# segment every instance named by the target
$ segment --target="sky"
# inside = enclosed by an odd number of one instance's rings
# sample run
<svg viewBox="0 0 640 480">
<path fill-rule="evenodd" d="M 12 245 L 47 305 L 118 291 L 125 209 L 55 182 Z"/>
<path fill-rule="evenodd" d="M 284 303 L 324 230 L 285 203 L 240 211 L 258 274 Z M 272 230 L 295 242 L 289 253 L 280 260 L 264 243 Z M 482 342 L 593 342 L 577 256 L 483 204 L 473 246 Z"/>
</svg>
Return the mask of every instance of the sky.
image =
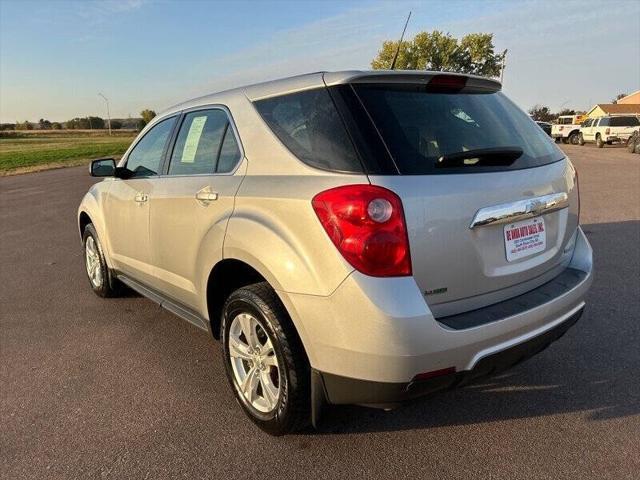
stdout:
<svg viewBox="0 0 640 480">
<path fill-rule="evenodd" d="M 327 70 L 367 69 L 385 39 L 398 39 L 408 12 L 413 11 L 406 37 L 421 31 L 441 30 L 457 37 L 476 32 L 493 32 L 496 51 L 508 50 L 503 91 L 525 110 L 536 104 L 549 105 L 554 111 L 563 107 L 588 110 L 594 103 L 607 103 L 619 93 L 640 90 L 640 0 L 596 1 L 591 0 L 535 1 L 398 0 L 394 1 L 192 1 L 158 0 L 32 1 L 0 0 L 0 122 L 46 119 L 59 122 L 78 116 L 96 115 L 106 117 L 106 107 L 99 91 L 109 98 L 112 118 L 136 117 L 144 107 L 159 111 L 182 101 L 219 90 L 302 73 Z"/>
</svg>

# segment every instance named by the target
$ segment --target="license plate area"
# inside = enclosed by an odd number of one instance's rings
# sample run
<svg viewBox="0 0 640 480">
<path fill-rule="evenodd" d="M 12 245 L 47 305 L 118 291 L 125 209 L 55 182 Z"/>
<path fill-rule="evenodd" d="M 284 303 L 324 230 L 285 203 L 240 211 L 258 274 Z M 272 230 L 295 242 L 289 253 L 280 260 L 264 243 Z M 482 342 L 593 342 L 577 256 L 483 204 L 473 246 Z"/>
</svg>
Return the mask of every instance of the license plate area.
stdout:
<svg viewBox="0 0 640 480">
<path fill-rule="evenodd" d="M 545 251 L 546 247 L 546 229 L 543 217 L 535 217 L 533 218 L 524 220 L 505 225 L 503 230 L 506 256 L 507 262 L 512 262 Z"/>
</svg>

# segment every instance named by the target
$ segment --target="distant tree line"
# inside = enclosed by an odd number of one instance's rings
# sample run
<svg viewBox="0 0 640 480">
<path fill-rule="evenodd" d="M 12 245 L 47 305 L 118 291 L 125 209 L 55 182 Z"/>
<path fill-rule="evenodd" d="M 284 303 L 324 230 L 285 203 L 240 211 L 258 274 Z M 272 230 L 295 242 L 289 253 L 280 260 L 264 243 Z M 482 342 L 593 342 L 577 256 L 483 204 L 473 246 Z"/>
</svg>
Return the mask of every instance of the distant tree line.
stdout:
<svg viewBox="0 0 640 480">
<path fill-rule="evenodd" d="M 104 129 L 108 128 L 108 121 L 99 116 L 90 116 L 86 117 L 77 117 L 64 122 L 52 122 L 42 117 L 38 122 L 18 121 L 14 123 L 0 123 L 0 130 L 59 130 L 63 129 L 72 130 Z M 139 113 L 141 118 L 111 119 L 111 130 L 128 129 L 135 129 L 140 130 L 157 115 L 153 110 L 146 109 Z"/>
<path fill-rule="evenodd" d="M 527 111 L 535 121 L 550 122 L 558 118 L 559 116 L 584 114 L 587 112 L 581 111 L 577 111 L 573 109 L 565 108 L 557 112 L 552 112 L 548 106 L 540 105 L 535 105 Z"/>
</svg>

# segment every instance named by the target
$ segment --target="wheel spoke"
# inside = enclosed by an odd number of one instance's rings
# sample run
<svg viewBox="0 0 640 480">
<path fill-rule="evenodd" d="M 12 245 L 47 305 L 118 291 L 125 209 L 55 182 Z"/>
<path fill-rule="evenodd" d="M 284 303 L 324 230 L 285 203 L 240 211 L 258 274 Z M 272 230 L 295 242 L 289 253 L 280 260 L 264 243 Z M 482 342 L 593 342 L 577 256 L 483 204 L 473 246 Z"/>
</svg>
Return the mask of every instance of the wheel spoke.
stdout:
<svg viewBox="0 0 640 480">
<path fill-rule="evenodd" d="M 263 357 L 262 361 L 264 365 L 268 366 L 272 366 L 278 368 L 277 358 L 274 353 L 273 355 L 268 355 Z"/>
<path fill-rule="evenodd" d="M 263 345 L 262 345 L 260 350 L 262 355 L 270 355 L 274 353 L 274 350 L 273 345 L 269 337 L 267 337 L 267 339 Z"/>
<path fill-rule="evenodd" d="M 272 409 L 275 407 L 278 397 L 278 388 L 274 386 L 267 370 L 260 372 L 260 383 L 262 387 L 262 391 L 265 399 L 270 409 Z"/>
<path fill-rule="evenodd" d="M 259 383 L 259 376 L 255 367 L 252 367 L 247 374 L 242 383 L 241 389 L 246 398 L 252 403 L 255 401 L 256 395 L 257 387 Z"/>
<path fill-rule="evenodd" d="M 244 360 L 251 360 L 252 358 L 248 351 L 250 347 L 247 345 L 238 338 L 232 335 L 229 335 L 229 353 L 231 357 L 236 358 L 240 358 Z"/>
<path fill-rule="evenodd" d="M 249 347 L 254 348 L 258 347 L 259 343 L 255 329 L 256 323 L 254 319 L 250 315 L 243 314 L 238 317 L 240 322 L 242 331 Z"/>
</svg>

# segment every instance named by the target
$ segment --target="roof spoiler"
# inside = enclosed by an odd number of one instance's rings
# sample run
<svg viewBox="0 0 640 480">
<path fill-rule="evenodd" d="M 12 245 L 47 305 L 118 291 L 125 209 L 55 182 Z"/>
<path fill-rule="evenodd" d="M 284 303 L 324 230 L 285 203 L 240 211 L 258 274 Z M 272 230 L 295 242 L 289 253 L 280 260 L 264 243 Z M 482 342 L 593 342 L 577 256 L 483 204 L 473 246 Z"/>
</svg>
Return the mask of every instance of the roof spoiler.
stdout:
<svg viewBox="0 0 640 480">
<path fill-rule="evenodd" d="M 484 77 L 449 72 L 378 70 L 378 71 L 324 72 L 324 82 L 328 86 L 350 83 L 374 83 L 397 84 L 421 84 L 427 86 L 431 85 L 440 89 L 446 85 L 457 86 L 457 91 L 470 93 L 474 92 L 493 93 L 501 90 L 501 83 L 496 80 Z"/>
</svg>

